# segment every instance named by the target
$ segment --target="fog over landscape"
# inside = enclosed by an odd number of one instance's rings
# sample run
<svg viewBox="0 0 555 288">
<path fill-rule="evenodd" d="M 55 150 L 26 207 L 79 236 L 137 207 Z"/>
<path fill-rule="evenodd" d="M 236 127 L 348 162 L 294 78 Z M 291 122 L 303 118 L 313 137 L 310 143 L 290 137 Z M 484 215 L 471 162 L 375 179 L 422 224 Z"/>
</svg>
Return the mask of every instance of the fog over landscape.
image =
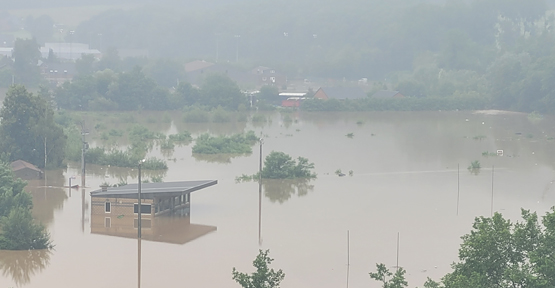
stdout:
<svg viewBox="0 0 555 288">
<path fill-rule="evenodd" d="M 0 263 L 0 287 L 152 287 L 169 286 L 269 288 L 298 287 L 555 288 L 555 0 L 180 0 L 20 0 L 3 2 L 0 8 Z"/>
</svg>

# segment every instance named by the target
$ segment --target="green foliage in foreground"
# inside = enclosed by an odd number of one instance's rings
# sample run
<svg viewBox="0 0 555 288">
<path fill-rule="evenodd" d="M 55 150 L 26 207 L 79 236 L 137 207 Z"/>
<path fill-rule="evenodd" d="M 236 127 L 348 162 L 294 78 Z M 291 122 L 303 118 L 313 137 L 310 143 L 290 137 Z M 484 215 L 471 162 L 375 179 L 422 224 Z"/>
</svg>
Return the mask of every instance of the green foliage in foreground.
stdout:
<svg viewBox="0 0 555 288">
<path fill-rule="evenodd" d="M 499 213 L 495 213 L 493 217 L 476 217 L 471 232 L 461 237 L 463 241 L 459 249 L 459 262 L 452 264 L 453 271 L 444 276 L 441 282 L 435 282 L 429 278 L 423 286 L 427 288 L 488 288 L 492 287 L 507 288 L 516 287 L 525 288 L 542 288 L 555 287 L 555 207 L 539 220 L 538 215 L 527 210 L 521 210 L 522 221 L 514 223 L 504 217 Z M 382 264 L 378 264 L 378 272 L 369 274 L 373 279 L 384 282 L 384 287 L 407 287 L 403 269 L 399 269 L 392 279 L 385 279 L 393 274 Z"/>
<path fill-rule="evenodd" d="M 285 278 L 285 273 L 281 269 L 277 271 L 268 267 L 274 259 L 273 259 L 268 256 L 269 250 L 264 251 L 259 249 L 259 253 L 253 262 L 253 266 L 256 268 L 256 271 L 250 274 L 238 272 L 234 266 L 232 273 L 232 279 L 238 283 L 244 288 L 278 288 L 281 281 Z"/>
<path fill-rule="evenodd" d="M 276 179 L 299 178 L 315 178 L 316 174 L 311 171 L 314 169 L 314 163 L 309 163 L 308 159 L 302 157 L 298 157 L 297 162 L 290 156 L 283 152 L 272 151 L 265 159 L 264 163 L 264 167 L 262 170 L 262 178 Z"/>
<path fill-rule="evenodd" d="M 371 98 L 347 100 L 328 99 L 330 100 L 310 99 L 306 100 L 301 104 L 301 109 L 307 111 L 426 111 L 449 110 L 477 110 L 486 109 L 489 105 L 490 101 L 486 97 L 469 96 L 467 97 L 430 97 L 420 98 L 412 97 L 384 99 Z"/>
<path fill-rule="evenodd" d="M 394 274 L 388 270 L 384 264 L 377 264 L 377 272 L 373 273 L 369 273 L 370 277 L 375 280 L 383 283 L 383 288 L 401 288 L 409 286 L 406 280 L 404 276 L 406 272 L 403 268 L 398 268 Z"/>
<path fill-rule="evenodd" d="M 230 136 L 212 136 L 208 134 L 203 134 L 198 137 L 195 144 L 192 149 L 192 153 L 205 154 L 248 154 L 252 153 L 252 146 L 258 141 L 258 137 L 254 133 L 254 131 L 250 131 L 246 133 L 235 134 Z"/>
<path fill-rule="evenodd" d="M 19 179 L 14 180 L 10 166 L 5 163 L 0 163 L 0 250 L 22 250 L 45 249 L 54 247 L 50 241 L 50 237 L 42 225 L 35 223 L 31 214 L 32 203 L 31 196 L 23 190 L 26 184 Z"/>
<path fill-rule="evenodd" d="M 531 213 L 527 209 L 521 212 L 523 221 L 514 223 L 497 213 L 491 218 L 485 217 L 476 218 L 471 233 L 462 237 L 463 242 L 459 250 L 459 262 L 452 265 L 454 271 L 443 278 L 443 283 L 446 288 L 479 287 L 519 287 L 540 288 L 555 287 L 555 210 L 551 209 L 540 221 L 536 213 Z"/>
</svg>

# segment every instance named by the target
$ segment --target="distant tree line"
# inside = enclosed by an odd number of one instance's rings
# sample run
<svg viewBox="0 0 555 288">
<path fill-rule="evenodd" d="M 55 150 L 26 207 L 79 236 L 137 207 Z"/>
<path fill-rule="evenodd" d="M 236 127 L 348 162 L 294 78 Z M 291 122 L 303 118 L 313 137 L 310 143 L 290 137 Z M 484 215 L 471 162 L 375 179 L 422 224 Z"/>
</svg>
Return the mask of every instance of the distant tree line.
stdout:
<svg viewBox="0 0 555 288">
<path fill-rule="evenodd" d="M 236 83 L 223 74 L 215 74 L 207 75 L 199 89 L 186 82 L 181 82 L 176 88 L 171 91 L 164 87 L 160 86 L 151 78 L 146 76 L 139 66 L 129 72 L 115 72 L 108 69 L 91 74 L 77 77 L 71 82 L 66 82 L 52 92 L 58 107 L 71 110 L 91 110 L 95 111 L 118 110 L 136 110 L 140 109 L 151 110 L 171 110 L 180 109 L 186 106 L 200 106 L 208 108 L 215 108 L 219 106 L 231 110 L 236 110 L 240 107 L 246 107 L 247 99 Z"/>
<path fill-rule="evenodd" d="M 363 77 L 383 81 L 388 89 L 396 89 L 410 97 L 484 97 L 492 108 L 555 113 L 554 91 L 550 86 L 550 71 L 555 69 L 555 44 L 555 17 L 549 16 L 545 0 L 515 0 L 511 1 L 491 0 L 420 2 L 403 0 L 387 1 L 374 1 L 350 0 L 346 2 L 323 1 L 315 9 L 310 0 L 296 1 L 289 0 L 281 3 L 281 7 L 295 7 L 295 9 L 270 9 L 272 2 L 262 2 L 255 5 L 248 1 L 208 12 L 186 12 L 176 9 L 109 11 L 82 23 L 76 30 L 76 37 L 87 39 L 88 35 L 101 33 L 107 45 L 132 48 L 146 48 L 155 55 L 178 57 L 194 55 L 198 58 L 214 59 L 216 53 L 214 43 L 218 43 L 218 56 L 233 59 L 237 51 L 245 62 L 266 63 L 287 72 L 290 77 L 309 78 L 314 77 L 358 79 Z M 180 37 L 164 37 L 157 31 L 164 31 Z M 239 22 L 228 19 L 245 19 Z M 137 24 L 146 29 L 136 29 Z M 131 35 L 123 38 L 116 35 Z M 352 19 L 347 24 L 345 18 Z"/>
<path fill-rule="evenodd" d="M 478 68 L 486 67 L 497 42 L 503 46 L 514 45 L 520 36 L 515 27 L 522 21 L 527 32 L 532 29 L 535 21 L 542 18 L 547 10 L 545 0 L 525 0 L 503 1 L 499 0 L 441 1 L 443 4 L 406 0 L 378 1 L 350 0 L 341 2 L 331 1 L 319 1 L 317 6 L 310 0 L 297 1 L 287 0 L 279 3 L 283 9 L 274 9 L 272 2 L 247 1 L 208 10 L 188 10 L 172 8 L 121 10 L 108 11 L 82 23 L 76 30 L 75 38 L 88 42 L 90 35 L 102 34 L 105 45 L 118 47 L 147 49 L 157 56 L 182 58 L 192 56 L 213 59 L 217 53 L 224 59 L 234 60 L 237 44 L 241 57 L 247 61 L 265 62 L 276 67 L 309 76 L 343 78 L 357 78 L 384 79 L 389 72 L 412 70 L 414 62 L 428 52 L 436 54 L 443 65 L 449 69 Z"/>
<path fill-rule="evenodd" d="M 555 89 L 551 81 L 555 67 L 555 17 L 548 13 L 546 0 L 524 0 L 414 1 L 404 0 L 380 1 L 349 0 L 342 2 L 327 0 L 316 5 L 310 0 L 286 0 L 279 4 L 285 9 L 273 9 L 271 2 L 253 2 L 247 0 L 224 7 L 218 6 L 208 10 L 153 7 L 124 10 L 110 10 L 83 22 L 75 29 L 75 42 L 90 42 L 91 35 L 102 35 L 103 47 L 135 48 L 148 50 L 153 59 L 139 57 L 120 59 L 115 48 L 104 49 L 100 62 L 87 55 L 76 62 L 79 78 L 54 92 L 58 104 L 67 109 L 90 110 L 110 108 L 122 110 L 179 108 L 190 105 L 236 109 L 244 99 L 229 79 L 195 88 L 185 83 L 183 64 L 176 59 L 234 60 L 238 55 L 244 65 L 255 63 L 271 66 L 287 73 L 289 78 L 369 79 L 382 89 L 395 89 L 412 98 L 432 98 L 436 100 L 409 102 L 402 110 L 432 110 L 445 105 L 434 105 L 435 101 L 451 102 L 456 109 L 467 109 L 468 105 L 456 107 L 457 99 L 468 98 L 471 103 L 477 98 L 489 108 L 516 110 L 526 112 L 555 113 Z M 19 40 L 15 46 L 13 72 L 0 67 L 0 85 L 10 85 L 13 75 L 16 83 L 36 86 L 40 81 L 36 64 L 40 56 L 33 40 Z M 39 40 L 42 23 L 49 21 L 39 17 L 26 22 Z M 266 104 L 274 103 L 265 92 L 259 94 Z M 384 106 L 365 110 L 384 110 Z"/>
</svg>

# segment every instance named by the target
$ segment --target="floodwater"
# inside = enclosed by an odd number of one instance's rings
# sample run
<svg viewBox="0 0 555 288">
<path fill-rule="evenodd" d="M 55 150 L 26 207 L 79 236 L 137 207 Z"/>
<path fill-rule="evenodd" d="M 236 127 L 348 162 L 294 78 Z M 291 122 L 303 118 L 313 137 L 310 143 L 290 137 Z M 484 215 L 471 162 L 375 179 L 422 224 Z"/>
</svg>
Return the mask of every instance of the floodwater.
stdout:
<svg viewBox="0 0 555 288">
<path fill-rule="evenodd" d="M 460 237 L 470 231 L 474 217 L 491 215 L 492 211 L 497 211 L 514 220 L 519 220 L 521 207 L 535 211 L 542 215 L 554 205 L 555 193 L 555 119 L 534 120 L 517 113 L 492 115 L 463 112 L 377 112 L 367 113 L 291 113 L 292 122 L 283 122 L 285 115 L 272 114 L 270 123 L 184 124 L 176 114 L 172 122 L 143 124 L 169 135 L 185 129 L 194 133 L 234 133 L 251 129 L 264 135 L 263 155 L 273 150 L 282 151 L 294 157 L 303 156 L 314 162 L 318 178 L 312 181 L 264 181 L 260 200 L 257 182 L 235 183 L 235 176 L 254 173 L 258 171 L 259 147 L 254 145 L 252 155 L 231 157 L 192 157 L 192 144 L 175 148 L 173 153 L 164 153 L 169 169 L 163 173 L 145 171 L 143 178 L 162 176 L 165 181 L 216 179 L 219 184 L 193 193 L 190 217 L 161 219 L 161 224 L 139 243 L 132 233 L 105 233 L 92 230 L 89 192 L 97 189 L 102 182 L 115 184 L 123 180 L 135 184 L 137 170 L 89 165 L 86 173 L 87 188 L 83 190 L 63 188 L 72 176 L 77 176 L 73 183 L 79 183 L 79 163 L 71 163 L 66 171 L 48 171 L 46 180 L 32 181 L 27 187 L 33 196 L 35 217 L 47 226 L 56 247 L 51 251 L 0 251 L 0 287 L 138 287 L 151 287 L 240 287 L 231 278 L 232 267 L 244 272 L 253 272 L 252 262 L 259 249 L 269 249 L 273 267 L 283 269 L 286 275 L 281 287 L 381 287 L 367 274 L 375 269 L 375 263 L 383 263 L 394 271 L 396 264 L 405 268 L 410 287 L 422 286 L 427 276 L 437 280 L 450 270 L 450 264 L 457 259 Z M 477 175 L 469 173 L 466 166 L 478 159 L 483 167 Z M 503 156 L 482 156 L 482 152 L 503 150 Z M 156 145 L 150 155 L 163 157 Z M 162 119 L 154 113 L 139 119 Z M 339 178 L 334 172 L 339 169 L 347 175 Z"/>
</svg>

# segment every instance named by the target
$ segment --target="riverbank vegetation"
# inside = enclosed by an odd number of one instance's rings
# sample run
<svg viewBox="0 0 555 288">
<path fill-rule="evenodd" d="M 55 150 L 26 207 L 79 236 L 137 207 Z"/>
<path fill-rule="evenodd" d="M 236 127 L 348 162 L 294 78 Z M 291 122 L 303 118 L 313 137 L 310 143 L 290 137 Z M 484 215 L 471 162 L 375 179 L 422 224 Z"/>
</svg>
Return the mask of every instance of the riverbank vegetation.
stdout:
<svg viewBox="0 0 555 288">
<path fill-rule="evenodd" d="M 0 250 L 24 250 L 47 249 L 54 248 L 50 240 L 50 235 L 45 231 L 45 227 L 35 222 L 31 214 L 32 202 L 31 196 L 23 190 L 27 183 L 19 179 L 15 179 L 10 166 L 4 162 L 0 162 Z"/>
<path fill-rule="evenodd" d="M 261 172 L 251 175 L 243 174 L 235 178 L 236 182 L 242 182 L 256 180 L 260 178 L 265 179 L 313 179 L 317 177 L 316 173 L 313 172 L 314 167 L 314 163 L 309 162 L 308 158 L 298 157 L 296 161 L 289 155 L 283 152 L 273 151 L 265 157 L 263 168 Z"/>
<path fill-rule="evenodd" d="M 99 165 L 135 168 L 141 159 L 145 159 L 147 153 L 153 148 L 155 143 L 159 144 L 161 148 L 173 149 L 175 143 L 180 144 L 188 144 L 193 138 L 187 130 L 176 134 L 169 135 L 167 140 L 164 134 L 157 132 L 153 132 L 141 125 L 135 124 L 129 128 L 126 135 L 130 145 L 124 150 L 118 147 L 106 147 L 100 146 L 87 148 L 84 155 L 86 163 Z M 77 162 L 81 161 L 82 145 L 83 145 L 80 131 L 75 124 L 66 129 L 66 133 L 68 137 L 66 149 L 67 160 Z M 148 157 L 142 165 L 145 170 L 162 170 L 167 169 L 167 165 L 164 160 L 153 157 Z M 118 138 L 123 137 L 123 131 L 119 131 L 114 137 Z M 106 141 L 110 139 L 103 139 Z"/>
<path fill-rule="evenodd" d="M 464 110 L 489 108 L 555 114 L 555 98 L 551 80 L 554 67 L 555 20 L 552 16 L 553 1 L 540 0 L 503 2 L 496 0 L 444 1 L 374 1 L 348 0 L 346 4 L 329 1 L 316 7 L 308 0 L 297 1 L 287 0 L 281 6 L 298 7 L 292 11 L 285 9 L 272 9 L 272 3 L 249 4 L 238 1 L 201 10 L 180 7 L 173 2 L 170 8 L 160 4 L 160 9 L 141 8 L 107 11 L 80 23 L 73 31 L 71 40 L 89 44 L 92 48 L 102 50 L 103 57 L 99 60 L 88 54 L 75 62 L 75 78 L 50 92 L 60 107 L 73 110 L 177 110 L 191 106 L 222 107 L 229 111 L 248 107 L 247 98 L 229 77 L 241 82 L 253 75 L 253 68 L 262 65 L 275 69 L 275 74 L 299 82 L 308 83 L 309 98 L 319 86 L 342 85 L 348 86 L 361 85 L 370 95 L 377 90 L 397 90 L 407 97 L 406 101 L 387 100 L 370 103 L 358 100 L 360 105 L 323 106 L 304 104 L 312 111 L 430 110 Z M 41 58 L 38 45 L 53 40 L 69 42 L 69 32 L 60 33 L 51 25 L 42 25 L 32 17 L 27 19 L 24 30 L 34 35 L 14 44 L 14 65 L 4 65 L 0 72 L 0 86 L 9 86 L 13 82 L 36 87 L 47 82 L 40 75 L 39 62 L 56 63 L 55 57 Z M 258 109 L 280 103 L 270 96 L 292 83 L 279 87 L 260 87 Z M 149 57 L 120 57 L 114 46 L 148 50 Z M 203 59 L 203 68 L 186 72 L 182 59 Z M 320 28 L 305 24 L 291 29 L 292 19 L 303 19 L 308 23 L 328 23 Z M 222 32 L 220 28 L 231 25 L 247 37 L 239 38 L 239 34 Z M 254 90 L 259 85 L 251 80 L 249 84 L 241 83 L 243 90 Z M 329 25 L 341 21 L 345 16 L 352 20 L 344 25 Z M 124 35 L 129 37 L 114 37 L 114 26 Z M 147 27 L 138 34 L 135 22 Z M 267 29 L 258 29 L 259 23 L 267 23 L 270 18 Z M 218 43 L 220 53 L 213 54 L 214 43 Z M 41 21 L 56 23 L 45 14 Z M 197 81 L 195 73 L 203 74 L 204 81 Z M 236 23 L 229 23 L 227 19 L 245 19 Z M 92 39 L 90 35 L 101 35 L 102 39 Z M 220 71 L 218 75 L 210 75 L 209 71 Z M 186 47 L 182 43 L 196 43 Z M 289 45 L 287 39 L 297 44 Z"/>
<path fill-rule="evenodd" d="M 260 139 L 255 135 L 254 131 L 249 131 L 245 133 L 234 134 L 230 136 L 213 136 L 207 133 L 199 135 L 196 139 L 195 144 L 192 149 L 192 152 L 196 154 L 248 154 L 252 153 L 252 146 Z"/>
<path fill-rule="evenodd" d="M 309 179 L 316 178 L 316 175 L 313 171 L 314 167 L 314 163 L 309 162 L 308 158 L 298 157 L 296 161 L 290 156 L 283 152 L 272 151 L 269 155 L 266 156 L 261 174 L 262 178 L 273 179 L 300 178 L 304 178 Z"/>
</svg>

